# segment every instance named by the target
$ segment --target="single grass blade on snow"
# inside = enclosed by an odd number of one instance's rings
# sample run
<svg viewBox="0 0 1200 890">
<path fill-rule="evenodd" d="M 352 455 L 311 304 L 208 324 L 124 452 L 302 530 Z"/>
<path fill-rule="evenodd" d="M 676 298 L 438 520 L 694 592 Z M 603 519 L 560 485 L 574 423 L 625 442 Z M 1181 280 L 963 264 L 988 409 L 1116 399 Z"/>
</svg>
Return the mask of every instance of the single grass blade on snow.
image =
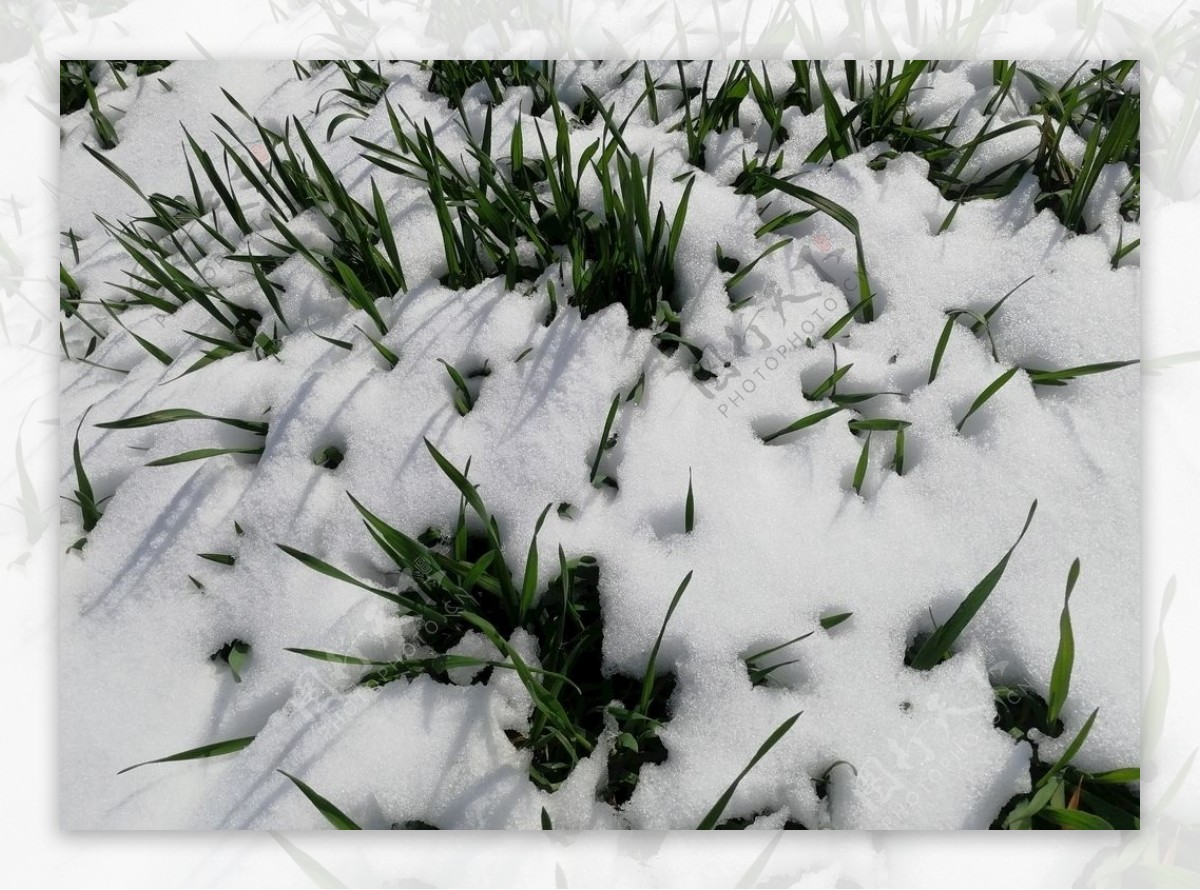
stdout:
<svg viewBox="0 0 1200 890">
<path fill-rule="evenodd" d="M 929 670 L 939 664 L 949 655 L 951 648 L 1000 581 L 1011 557 L 1027 531 L 1035 513 L 1038 503 L 1035 499 L 1030 508 L 1024 525 L 1017 539 L 997 564 L 970 592 L 947 621 L 933 631 L 912 659 L 910 667 L 919 670 Z"/>
<path fill-rule="evenodd" d="M 118 775 L 147 765 L 198 759 L 213 757 L 237 752 L 247 747 L 256 737 L 250 736 L 205 745 L 164 757 L 146 761 L 118 770 Z"/>
<path fill-rule="evenodd" d="M 793 726 L 803 712 L 799 712 L 785 720 L 767 739 L 760 747 L 747 765 L 738 775 L 697 827 L 700 831 L 715 829 L 720 818 L 740 783 L 753 768 Z"/>
<path fill-rule="evenodd" d="M 361 830 L 357 824 L 326 798 L 316 792 L 303 781 L 281 769 L 277 771 L 288 779 L 295 785 L 334 828 L 341 830 Z"/>
</svg>

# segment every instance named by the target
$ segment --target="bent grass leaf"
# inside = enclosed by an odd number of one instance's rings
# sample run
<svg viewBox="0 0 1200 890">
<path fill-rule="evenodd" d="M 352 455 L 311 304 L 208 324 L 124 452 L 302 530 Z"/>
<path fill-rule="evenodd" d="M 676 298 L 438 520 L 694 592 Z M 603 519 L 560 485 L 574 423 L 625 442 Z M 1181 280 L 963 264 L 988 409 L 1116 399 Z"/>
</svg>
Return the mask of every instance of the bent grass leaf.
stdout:
<svg viewBox="0 0 1200 890">
<path fill-rule="evenodd" d="M 859 223 L 856 217 L 845 208 L 817 193 L 787 181 L 763 174 L 758 174 L 758 181 L 762 186 L 780 191 L 787 195 L 801 200 L 829 216 L 849 231 L 855 239 L 857 266 L 857 274 L 859 303 L 856 308 L 861 310 L 864 322 L 871 322 L 875 316 L 872 307 L 873 294 L 870 286 Z"/>
</svg>

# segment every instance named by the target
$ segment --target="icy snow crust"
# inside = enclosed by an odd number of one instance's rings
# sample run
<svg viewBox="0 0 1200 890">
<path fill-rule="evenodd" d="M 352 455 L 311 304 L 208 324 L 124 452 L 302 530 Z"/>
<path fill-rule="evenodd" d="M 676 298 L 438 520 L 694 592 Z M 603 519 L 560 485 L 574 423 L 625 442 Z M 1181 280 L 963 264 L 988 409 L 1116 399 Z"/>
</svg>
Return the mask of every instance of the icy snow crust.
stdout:
<svg viewBox="0 0 1200 890">
<path fill-rule="evenodd" d="M 751 302 L 732 313 L 714 248 L 747 262 L 780 236 L 753 237 L 765 218 L 806 205 L 775 193 L 759 202 L 732 189 L 743 156 L 764 147 L 768 130 L 747 100 L 738 125 L 708 144 L 708 172 L 698 172 L 677 260 L 684 338 L 702 347 L 717 380 L 695 381 L 685 348 L 668 358 L 614 306 L 585 319 L 564 303 L 548 327 L 545 279 L 505 292 L 502 277 L 461 293 L 446 289 L 440 233 L 424 186 L 368 165 L 350 135 L 392 144 L 384 105 L 325 140 L 336 70 L 299 82 L 290 63 L 175 63 L 170 93 L 148 81 L 100 87 L 106 101 L 125 109 L 111 157 L 148 192 L 189 193 L 177 120 L 219 158 L 211 112 L 221 114 L 252 145 L 258 136 L 219 93 L 222 86 L 273 129 L 297 114 L 356 200 L 369 205 L 371 176 L 385 197 L 410 291 L 378 302 L 398 364 L 393 370 L 353 327 L 371 327 L 298 256 L 274 271 L 291 327 L 277 360 L 241 353 L 174 380 L 201 353 L 189 332 L 221 333 L 196 305 L 168 315 L 131 309 L 121 321 L 178 358 L 166 369 L 100 311 L 90 317 L 108 333 L 90 360 L 128 373 L 62 362 L 62 493 L 75 490 L 70 448 L 82 416 L 81 455 L 106 512 L 82 550 L 62 557 L 61 742 L 63 826 L 71 828 L 322 828 L 323 817 L 276 769 L 298 775 L 366 828 L 419 820 L 444 828 L 538 828 L 543 806 L 557 828 L 693 828 L 775 727 L 800 710 L 797 724 L 742 782 L 724 815 L 835 828 L 986 828 L 1010 797 L 1029 788 L 1030 748 L 994 727 L 993 682 L 1048 690 L 1067 569 L 1077 555 L 1084 569 L 1071 605 L 1078 651 L 1062 736 L 1042 744 L 1043 761 L 1059 754 L 1095 707 L 1101 712 L 1077 763 L 1090 770 L 1138 763 L 1138 374 L 1133 367 L 1035 391 L 1022 371 L 957 433 L 954 425 L 985 386 L 1013 365 L 1053 369 L 1138 356 L 1137 255 L 1114 271 L 1109 262 L 1122 226 L 1125 244 L 1138 234 L 1116 211 L 1125 168 L 1110 170 L 1089 211 L 1094 235 L 1069 234 L 1049 211 L 1034 214 L 1032 180 L 1004 199 L 965 202 L 948 232 L 935 234 L 949 208 L 913 154 L 869 170 L 877 146 L 829 166 L 802 162 L 824 133 L 823 115 L 788 111 L 785 175 L 846 207 L 859 219 L 879 317 L 835 339 L 845 392 L 894 391 L 858 406 L 861 416 L 909 419 L 904 476 L 891 471 L 892 435 L 876 434 L 861 495 L 851 485 L 861 446 L 842 415 L 766 445 L 758 437 L 824 406 L 802 397 L 834 370 L 834 350 L 819 334 L 847 311 L 855 245 L 848 232 L 820 213 L 784 230 L 795 240 L 766 258 L 736 289 Z M 459 495 L 425 450 L 423 436 L 472 477 L 499 522 L 507 561 L 519 578 L 535 520 L 548 503 L 574 505 L 569 520 L 551 510 L 538 539 L 541 553 L 593 554 L 599 561 L 606 669 L 640 676 L 671 596 L 689 570 L 694 578 L 668 626 L 658 665 L 676 676 L 662 765 L 644 765 L 634 796 L 620 812 L 596 798 L 610 736 L 555 794 L 540 793 L 527 777 L 528 758 L 504 734 L 528 726 L 532 703 L 511 670 L 472 686 L 401 680 L 377 689 L 355 688 L 361 669 L 313 661 L 283 650 L 295 646 L 390 660 L 421 638 L 418 624 L 378 597 L 310 570 L 275 547 L 282 541 L 392 590 L 402 581 L 363 527 L 345 492 L 409 535 L 455 523 Z M 64 121 L 62 225 L 81 235 L 79 263 L 66 248 L 62 259 L 89 299 L 117 300 L 131 262 L 92 218 L 142 215 L 139 198 L 80 149 L 94 139 L 85 109 Z M 904 666 L 905 645 L 951 611 L 1014 541 L 1034 497 L 1040 509 L 1000 584 L 945 663 L 925 673 Z M 145 462 L 198 447 L 248 444 L 248 433 L 203 421 L 111 432 L 92 425 L 168 407 L 271 422 L 261 461 L 226 456 L 156 469 Z M 989 64 L 958 63 L 921 76 L 916 107 L 931 125 L 957 117 L 968 140 L 991 93 Z M 639 107 L 624 134 L 631 150 L 656 157 L 653 199 L 673 214 L 688 164 L 664 93 L 659 127 Z M 413 64 L 383 65 L 390 102 L 431 125 L 447 155 L 465 154 L 459 119 Z M 992 321 L 998 364 L 985 339 L 956 324 L 936 381 L 926 381 L 946 309 L 984 310 L 1030 275 Z M 618 85 L 619 65 L 559 69 L 568 103 L 586 82 L 623 115 L 643 90 L 640 76 Z M 812 630 L 833 611 L 854 616 L 793 646 L 779 685 L 752 687 L 742 658 Z M 275 319 L 248 271 L 214 247 L 201 268 L 232 299 Z M 613 394 L 628 392 L 645 373 L 644 400 L 622 404 L 603 466 L 620 490 L 592 487 L 589 470 Z M 237 755 L 116 772 L 140 761 L 251 734 L 257 739 Z M 489 366 L 472 412 L 460 418 L 441 358 L 464 371 Z M 531 140 L 528 91 L 513 88 L 494 112 L 494 146 L 505 146 L 520 108 Z M 1030 127 L 976 155 L 980 173 L 1029 150 Z M 208 656 L 233 638 L 252 645 L 241 684 Z M 63 548 L 83 535 L 76 507 L 62 509 Z M 346 455 L 335 471 L 314 464 L 313 455 L 332 443 Z M 294 223 L 315 246 L 327 243 L 311 212 Z M 689 469 L 695 492 L 696 528 L 683 534 Z M 601 133 L 600 118 L 575 132 L 575 155 Z M 202 551 L 236 554 L 233 568 L 199 559 Z M 536 665 L 536 644 L 519 633 L 512 644 Z M 558 573 L 550 556 L 541 559 L 539 591 Z M 67 344 L 80 355 L 89 335 L 74 325 Z M 489 654 L 481 639 L 465 638 L 459 651 Z M 599 186 L 589 173 L 584 198 L 599 207 Z M 316 335 L 356 342 L 350 353 Z M 1022 117 L 1009 107 L 996 125 Z"/>
</svg>

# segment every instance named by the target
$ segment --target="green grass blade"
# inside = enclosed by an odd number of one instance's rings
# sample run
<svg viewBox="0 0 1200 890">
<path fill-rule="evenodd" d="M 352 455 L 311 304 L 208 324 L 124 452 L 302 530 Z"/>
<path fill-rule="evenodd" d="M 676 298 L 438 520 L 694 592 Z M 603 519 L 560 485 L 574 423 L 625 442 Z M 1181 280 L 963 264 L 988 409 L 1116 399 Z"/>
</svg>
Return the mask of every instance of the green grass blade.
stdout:
<svg viewBox="0 0 1200 890">
<path fill-rule="evenodd" d="M 1042 788 L 1053 778 L 1067 766 L 1069 765 L 1082 747 L 1096 719 L 1099 708 L 1093 711 L 1076 736 L 1049 770 L 1037 781 L 1036 788 Z"/>
<path fill-rule="evenodd" d="M 1114 830 L 1114 828 L 1108 821 L 1097 815 L 1083 811 L 1053 807 L 1047 807 L 1038 814 L 1064 829 L 1089 830 Z"/>
<path fill-rule="evenodd" d="M 657 637 L 649 657 L 643 679 L 641 694 L 639 702 L 639 713 L 647 715 L 653 692 L 655 673 L 656 661 L 666 629 L 668 623 L 692 577 L 693 572 L 689 571 L 677 589 L 670 603 Z"/>
<path fill-rule="evenodd" d="M 359 326 L 355 325 L 356 329 L 365 336 L 375 349 L 384 359 L 387 362 L 389 369 L 394 369 L 399 362 L 399 356 L 378 338 L 373 336 Z"/>
<path fill-rule="evenodd" d="M 156 467 L 165 466 L 205 459 L 216 456 L 231 454 L 260 455 L 264 453 L 264 447 L 252 447 L 204 448 L 178 454 L 148 462 L 146 467 Z"/>
<path fill-rule="evenodd" d="M 947 621 L 935 629 L 915 655 L 910 666 L 918 670 L 930 670 L 947 657 L 953 645 L 1000 581 L 1012 555 L 1026 533 L 1035 514 L 1038 501 L 1034 500 L 1030 508 L 1024 525 L 1017 539 L 997 564 L 970 592 Z"/>
<path fill-rule="evenodd" d="M 760 747 L 747 765 L 738 775 L 697 827 L 700 830 L 710 830 L 715 829 L 720 818 L 740 783 L 753 768 L 793 726 L 803 712 L 799 712 L 786 720 L 775 730 L 771 734 Z"/>
<path fill-rule="evenodd" d="M 749 263 L 742 267 L 725 282 L 725 288 L 727 292 L 731 292 L 747 275 L 749 275 L 758 263 L 772 253 L 788 245 L 793 240 L 790 238 L 785 238 L 782 240 L 778 241 L 767 248 L 757 257 Z"/>
<path fill-rule="evenodd" d="M 1076 557 L 1069 571 L 1060 622 L 1060 640 L 1051 676 L 1047 706 L 1048 721 L 1052 726 L 1056 723 L 1067 698 L 1074 659 L 1074 640 L 1069 608 L 1069 600 L 1078 578 L 1080 570 L 1080 561 Z"/>
<path fill-rule="evenodd" d="M 438 611 L 416 601 L 396 593 L 369 585 L 324 561 L 304 552 L 277 542 L 277 547 L 309 568 L 330 578 L 347 583 L 388 600 L 414 613 L 438 623 L 444 618 Z"/>
<path fill-rule="evenodd" d="M 685 532 L 690 534 L 693 530 L 695 525 L 695 508 L 691 469 L 689 467 L 689 481 L 685 504 Z"/>
<path fill-rule="evenodd" d="M 613 399 L 604 424 L 603 432 L 594 457 L 591 469 L 590 480 L 594 486 L 599 484 L 601 459 L 605 450 L 607 450 L 607 445 L 620 402 L 619 392 Z"/>
<path fill-rule="evenodd" d="M 871 435 L 869 431 L 863 444 L 853 477 L 852 484 L 853 489 L 856 494 L 861 495 L 861 490 L 869 463 L 869 447 L 871 439 Z"/>
<path fill-rule="evenodd" d="M 862 311 L 863 322 L 871 322 L 874 317 L 871 299 L 873 295 L 870 285 L 858 219 L 844 207 L 812 191 L 784 180 L 764 174 L 758 174 L 757 181 L 760 186 L 776 190 L 803 201 L 829 216 L 849 231 L 854 237 L 856 248 L 859 307 Z"/>
<path fill-rule="evenodd" d="M 359 666 L 374 666 L 388 664 L 392 662 L 381 662 L 345 654 L 312 649 L 293 647 L 284 647 L 284 651 L 305 656 L 317 660 L 340 664 Z"/>
<path fill-rule="evenodd" d="M 1015 367 L 1003 373 L 987 386 L 974 401 L 963 417 L 956 425 L 956 430 L 961 432 L 968 419 L 975 413 L 1010 380 L 1020 368 Z"/>
<path fill-rule="evenodd" d="M 843 410 L 841 405 L 833 408 L 825 409 L 807 415 L 777 431 L 762 437 L 763 443 L 768 443 L 787 434 L 809 427 Z"/>
<path fill-rule="evenodd" d="M 407 287 L 393 231 L 390 224 L 382 198 L 373 178 L 371 179 L 373 203 L 377 227 L 389 261 L 393 267 L 400 290 L 407 292 Z"/>
<path fill-rule="evenodd" d="M 291 781 L 326 819 L 335 829 L 344 830 L 361 830 L 359 826 L 326 798 L 316 792 L 302 780 L 280 769 L 276 770 Z"/>
<path fill-rule="evenodd" d="M 461 416 L 465 416 L 473 406 L 472 396 L 465 379 L 457 369 L 443 359 L 438 359 L 445 367 L 455 387 L 454 401 L 456 409 Z"/>
<path fill-rule="evenodd" d="M 1045 370 L 1025 369 L 1033 385 L 1062 385 L 1079 377 L 1101 373 L 1126 367 L 1138 363 L 1137 359 L 1131 360 L 1106 362 L 1058 370 Z"/>
<path fill-rule="evenodd" d="M 819 621 L 821 628 L 827 630 L 837 626 L 850 618 L 854 614 L 851 612 L 844 612 L 821 617 Z"/>
<path fill-rule="evenodd" d="M 173 762 L 213 757 L 237 752 L 249 746 L 256 736 L 249 736 L 205 745 L 164 757 L 146 761 L 118 770 L 118 775 L 150 764 Z"/>
<path fill-rule="evenodd" d="M 522 586 L 519 620 L 523 624 L 535 598 L 538 576 L 538 561 L 537 538 L 545 519 L 553 504 L 547 504 L 535 523 L 535 527 L 528 552 Z"/>
<path fill-rule="evenodd" d="M 928 383 L 932 384 L 936 378 L 951 333 L 956 319 L 952 315 L 946 322 L 940 336 L 931 362 Z"/>
<path fill-rule="evenodd" d="M 95 499 L 94 492 L 82 461 L 79 443 L 79 433 L 89 411 L 85 410 L 76 431 L 73 448 L 73 461 L 76 474 L 76 499 L 81 511 L 83 531 L 88 532 L 92 531 L 102 516 L 102 512 Z"/>
<path fill-rule="evenodd" d="M 267 435 L 268 423 L 260 421 L 250 421 L 210 415 L 189 409 L 163 409 L 157 411 L 113 421 L 95 424 L 96 428 L 123 430 L 134 429 L 190 419 L 211 420 L 261 435 Z"/>
<path fill-rule="evenodd" d="M 853 366 L 853 362 L 837 369 L 831 374 L 815 389 L 810 393 L 805 394 L 805 398 L 811 401 L 819 401 L 827 395 L 836 393 L 836 385 L 850 370 Z"/>
<path fill-rule="evenodd" d="M 744 660 L 748 663 L 756 661 L 812 636 L 815 631 L 810 631 L 788 641 L 758 652 L 749 656 Z"/>
<path fill-rule="evenodd" d="M 868 418 L 864 419 L 857 419 L 849 421 L 848 426 L 851 431 L 856 434 L 863 432 L 884 431 L 900 431 L 910 426 L 912 422 L 891 418 Z"/>
</svg>

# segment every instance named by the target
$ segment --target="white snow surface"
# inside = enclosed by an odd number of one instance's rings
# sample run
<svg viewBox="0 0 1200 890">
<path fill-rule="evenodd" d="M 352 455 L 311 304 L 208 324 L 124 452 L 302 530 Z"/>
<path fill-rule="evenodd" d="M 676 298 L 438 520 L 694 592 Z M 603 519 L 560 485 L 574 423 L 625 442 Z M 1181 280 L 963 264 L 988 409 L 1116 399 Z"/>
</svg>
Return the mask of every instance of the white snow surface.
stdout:
<svg viewBox="0 0 1200 890">
<path fill-rule="evenodd" d="M 789 112 L 784 173 L 858 216 L 879 317 L 871 324 L 851 323 L 834 342 L 845 392 L 894 392 L 855 406 L 863 416 L 908 419 L 904 476 L 892 471 L 893 434 L 875 433 L 861 494 L 851 486 L 862 443 L 841 415 L 766 445 L 757 437 L 825 406 L 803 397 L 834 370 L 834 347 L 819 335 L 850 306 L 842 280 L 853 273 L 854 239 L 821 213 L 783 230 L 795 240 L 766 258 L 736 289 L 748 305 L 731 312 L 714 246 L 746 263 L 781 235 L 753 238 L 756 227 L 801 201 L 736 195 L 731 182 L 766 134 L 747 100 L 740 124 L 708 145 L 709 172 L 698 171 L 678 255 L 683 332 L 719 378 L 695 381 L 684 348 L 668 359 L 615 305 L 585 319 L 564 304 L 548 327 L 545 280 L 505 292 L 502 277 L 458 293 L 437 283 L 446 268 L 436 221 L 423 186 L 368 165 L 351 135 L 383 143 L 392 138 L 382 103 L 366 120 L 344 122 L 326 144 L 336 70 L 300 82 L 290 63 L 181 62 L 125 90 L 105 78 L 100 101 L 124 109 L 112 158 L 148 193 L 189 194 L 180 123 L 219 159 L 215 112 L 252 144 L 258 136 L 221 94 L 221 86 L 272 127 L 295 115 L 360 202 L 369 203 L 371 176 L 384 194 L 410 290 L 377 303 L 399 363 L 391 370 L 360 333 L 371 325 L 295 256 L 274 272 L 291 327 L 277 360 L 239 353 L 179 378 L 200 351 L 188 332 L 219 333 L 200 307 L 122 314 L 121 323 L 177 357 L 165 368 L 101 311 L 88 317 L 107 334 L 89 360 L 61 362 L 61 493 L 72 497 L 74 437 L 105 513 L 83 549 L 61 557 L 61 808 L 64 828 L 323 828 L 325 819 L 277 770 L 298 775 L 368 829 L 419 819 L 442 828 L 538 828 L 543 806 L 558 828 L 693 828 L 777 725 L 797 711 L 803 716 L 738 787 L 725 815 L 832 828 L 986 828 L 1011 796 L 1029 789 L 1030 747 L 994 727 L 993 682 L 1047 691 L 1068 567 L 1079 556 L 1083 571 L 1071 603 L 1077 652 L 1063 735 L 1042 743 L 1041 758 L 1054 759 L 1097 706 L 1100 715 L 1076 763 L 1091 770 L 1139 763 L 1139 387 L 1136 367 L 1035 389 L 1023 370 L 962 428 L 954 427 L 978 394 L 1004 371 L 1136 358 L 1139 350 L 1137 253 L 1112 270 L 1109 256 L 1138 233 L 1117 211 L 1128 170 L 1107 172 L 1088 211 L 1092 234 L 1070 234 L 1050 211 L 1034 212 L 1032 179 L 1004 199 L 963 202 L 949 230 L 936 234 L 949 209 L 915 154 L 869 169 L 879 145 L 834 163 L 803 163 L 825 131 L 821 113 Z M 694 576 L 667 628 L 657 666 L 676 675 L 662 765 L 644 765 L 635 795 L 620 811 L 596 798 L 606 743 L 554 795 L 538 791 L 527 776 L 528 756 L 504 734 L 528 726 L 532 702 L 511 671 L 472 686 L 400 681 L 374 690 L 353 685 L 362 669 L 318 662 L 283 650 L 293 646 L 393 659 L 421 630 L 382 599 L 312 571 L 274 546 L 296 546 L 373 583 L 395 585 L 394 569 L 364 529 L 347 492 L 406 534 L 454 524 L 459 496 L 424 448 L 426 438 L 473 479 L 499 523 L 507 561 L 519 578 L 535 521 L 547 504 L 572 503 L 570 520 L 551 510 L 537 540 L 542 554 L 594 555 L 599 562 L 606 670 L 640 676 L 672 595 L 688 571 Z M 61 227 L 80 234 L 78 263 L 67 246 L 62 260 L 90 300 L 118 300 L 132 263 L 92 216 L 122 221 L 145 211 L 137 196 L 80 148 L 95 139 L 85 110 L 63 119 Z M 1013 543 L 1035 497 L 1039 510 L 1000 583 L 946 662 L 927 672 L 904 666 L 907 643 L 951 611 Z M 958 115 L 967 140 L 991 91 L 989 63 L 952 63 L 921 79 L 916 108 L 930 126 Z M 145 462 L 195 448 L 249 444 L 250 434 L 201 420 L 122 432 L 93 425 L 169 407 L 270 422 L 261 460 L 228 456 L 158 468 Z M 656 158 L 653 196 L 671 216 L 682 194 L 686 144 L 664 95 L 660 126 L 639 106 L 625 131 L 630 149 Z M 447 155 L 463 152 L 459 119 L 413 64 L 384 65 L 390 102 L 431 125 Z M 618 84 L 619 64 L 560 68 L 564 97 L 586 82 L 624 115 L 643 89 L 640 75 Z M 986 340 L 955 324 L 936 381 L 926 382 L 947 309 L 983 310 L 1027 278 L 991 322 L 998 361 Z M 201 268 L 225 294 L 276 320 L 246 268 L 213 249 Z M 772 686 L 752 687 L 742 658 L 816 628 Z M 642 402 L 622 402 L 604 467 L 620 490 L 592 487 L 589 470 L 611 400 L 646 374 Z M 253 735 L 254 743 L 232 756 L 117 770 L 205 743 Z M 465 371 L 488 365 L 474 409 L 460 418 L 441 359 Z M 494 111 L 494 145 L 505 146 L 520 108 L 530 146 L 529 94 L 515 88 Z M 252 645 L 240 684 L 208 655 L 235 637 Z M 976 157 L 977 176 L 1031 149 L 1015 137 Z M 83 535 L 77 507 L 63 502 L 62 549 Z M 313 455 L 332 443 L 346 452 L 335 471 L 314 464 Z M 996 125 L 1020 120 L 1034 96 L 1020 92 Z M 695 494 L 696 528 L 683 534 L 689 471 Z M 578 124 L 575 156 L 604 126 Z M 295 222 L 318 245 L 324 236 L 310 213 Z M 69 325 L 68 348 L 81 355 L 89 334 Z M 198 558 L 204 551 L 236 554 L 232 568 Z M 854 615 L 829 632 L 817 620 L 836 611 Z M 539 590 L 557 575 L 557 560 L 544 557 Z M 584 176 L 585 201 L 600 201 L 594 177 Z M 479 639 L 464 639 L 461 652 L 487 653 Z M 536 663 L 535 641 L 511 641 Z M 316 335 L 355 342 L 347 353 Z"/>
</svg>

